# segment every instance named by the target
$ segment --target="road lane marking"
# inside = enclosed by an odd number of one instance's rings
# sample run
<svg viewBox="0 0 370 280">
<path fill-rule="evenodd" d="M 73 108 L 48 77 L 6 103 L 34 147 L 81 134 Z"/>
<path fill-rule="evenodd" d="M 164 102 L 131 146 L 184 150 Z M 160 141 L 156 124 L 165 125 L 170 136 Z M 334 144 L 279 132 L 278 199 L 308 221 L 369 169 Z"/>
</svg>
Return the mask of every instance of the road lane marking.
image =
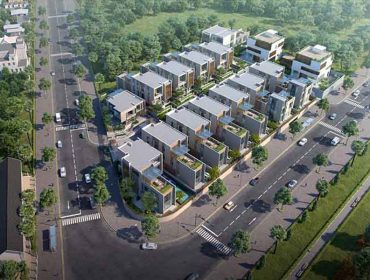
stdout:
<svg viewBox="0 0 370 280">
<path fill-rule="evenodd" d="M 243 210 L 241 214 L 243 215 L 247 210 Z"/>
<path fill-rule="evenodd" d="M 232 221 L 229 225 L 232 226 L 230 225 L 234 224 L 235 221 Z"/>
<path fill-rule="evenodd" d="M 241 215 L 238 215 L 235 220 L 238 220 L 239 219 Z"/>
<path fill-rule="evenodd" d="M 62 52 L 60 53 L 50 54 L 50 57 L 65 56 L 70 55 L 74 55 L 72 53 L 68 52 Z M 63 74 L 64 72 L 64 67 L 63 69 Z"/>
<path fill-rule="evenodd" d="M 218 235 L 203 224 L 200 226 L 202 227 L 209 232 L 215 236 L 218 237 L 220 236 L 220 234 Z"/>
<path fill-rule="evenodd" d="M 79 223 L 86 222 L 94 220 L 97 220 L 101 218 L 100 213 L 101 212 L 99 212 L 88 215 L 80 216 L 69 218 L 63 219 L 62 222 L 62 226 L 66 226 L 75 224 Z"/>
<path fill-rule="evenodd" d="M 213 236 L 211 235 L 205 230 L 201 227 L 199 227 L 196 231 L 197 234 L 203 238 L 213 246 L 220 252 L 225 255 L 229 255 L 232 251 L 232 249 L 221 242 Z"/>
<path fill-rule="evenodd" d="M 250 225 L 256 221 L 257 217 L 255 217 L 247 224 Z"/>
</svg>

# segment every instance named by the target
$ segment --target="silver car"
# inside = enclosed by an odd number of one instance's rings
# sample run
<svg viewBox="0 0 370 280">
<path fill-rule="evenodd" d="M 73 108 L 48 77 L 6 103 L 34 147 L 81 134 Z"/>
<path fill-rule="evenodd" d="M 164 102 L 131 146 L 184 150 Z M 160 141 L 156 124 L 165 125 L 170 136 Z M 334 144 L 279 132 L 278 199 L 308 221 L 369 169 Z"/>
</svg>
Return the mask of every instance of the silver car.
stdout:
<svg viewBox="0 0 370 280">
<path fill-rule="evenodd" d="M 298 183 L 297 180 L 292 180 L 288 182 L 287 185 L 289 188 L 294 188 L 297 184 Z"/>
<path fill-rule="evenodd" d="M 60 177 L 63 177 L 61 178 L 66 177 L 66 168 L 65 167 L 61 167 L 60 170 Z"/>
<path fill-rule="evenodd" d="M 141 249 L 144 250 L 156 250 L 158 246 L 157 245 L 156 243 L 146 242 L 148 243 L 142 243 L 141 245 Z"/>
</svg>

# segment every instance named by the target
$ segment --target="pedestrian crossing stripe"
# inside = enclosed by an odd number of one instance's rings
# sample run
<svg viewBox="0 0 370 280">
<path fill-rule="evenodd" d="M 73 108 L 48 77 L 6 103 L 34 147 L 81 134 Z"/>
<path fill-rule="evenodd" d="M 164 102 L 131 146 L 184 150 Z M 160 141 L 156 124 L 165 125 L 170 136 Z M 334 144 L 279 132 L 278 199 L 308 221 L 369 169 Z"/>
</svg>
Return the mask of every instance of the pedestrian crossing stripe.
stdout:
<svg viewBox="0 0 370 280">
<path fill-rule="evenodd" d="M 62 131 L 70 129 L 69 128 L 69 126 L 58 126 L 54 129 L 57 131 Z"/>
<path fill-rule="evenodd" d="M 345 99 L 344 102 L 355 107 L 362 109 L 364 109 L 364 106 L 361 105 L 351 99 Z"/>
<path fill-rule="evenodd" d="M 224 244 L 218 240 L 216 238 L 201 227 L 196 231 L 202 238 L 203 238 L 214 246 L 217 250 L 226 255 L 229 255 L 232 251 L 232 249 Z"/>
<path fill-rule="evenodd" d="M 62 226 L 65 226 L 79 223 L 86 222 L 94 220 L 97 220 L 101 218 L 100 214 L 99 212 L 93 214 L 81 216 L 65 219 L 62 220 Z"/>
<path fill-rule="evenodd" d="M 334 126 L 324 122 L 320 121 L 319 120 L 319 124 L 325 127 L 338 133 L 342 135 L 343 135 L 342 131 L 340 131 L 342 130 Z"/>
</svg>

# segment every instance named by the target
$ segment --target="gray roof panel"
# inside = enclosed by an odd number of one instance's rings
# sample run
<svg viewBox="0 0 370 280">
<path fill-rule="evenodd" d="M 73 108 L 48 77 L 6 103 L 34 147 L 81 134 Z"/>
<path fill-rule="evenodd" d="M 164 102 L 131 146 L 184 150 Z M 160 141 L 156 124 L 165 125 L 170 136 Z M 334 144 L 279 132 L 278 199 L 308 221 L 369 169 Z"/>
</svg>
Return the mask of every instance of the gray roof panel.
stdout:
<svg viewBox="0 0 370 280">
<path fill-rule="evenodd" d="M 180 108 L 182 109 L 177 109 L 170 111 L 172 112 L 167 113 L 167 116 L 170 117 L 180 123 L 189 128 L 193 130 L 196 130 L 203 126 L 205 127 L 209 125 L 210 121 L 189 110 L 185 108 Z"/>
<path fill-rule="evenodd" d="M 169 125 L 163 122 L 158 122 L 160 123 L 153 124 L 155 123 L 149 124 L 142 129 L 168 146 L 171 146 L 179 141 L 181 142 L 185 140 L 187 140 L 187 136 L 184 134 L 173 128 Z"/>
<path fill-rule="evenodd" d="M 209 91 L 217 94 L 235 102 L 239 102 L 241 100 L 247 98 L 248 100 L 249 95 L 246 93 L 232 87 L 226 84 L 219 84 L 210 89 Z"/>
<path fill-rule="evenodd" d="M 118 112 L 123 112 L 128 110 L 144 102 L 144 100 L 137 96 L 126 90 L 118 89 L 109 95 L 107 101 L 113 105 Z"/>
<path fill-rule="evenodd" d="M 201 97 L 197 97 L 189 101 L 189 103 L 191 103 L 196 106 L 210 113 L 210 114 L 218 116 L 218 115 L 229 112 L 230 108 L 230 107 L 219 102 L 207 96 L 203 96 Z"/>
</svg>

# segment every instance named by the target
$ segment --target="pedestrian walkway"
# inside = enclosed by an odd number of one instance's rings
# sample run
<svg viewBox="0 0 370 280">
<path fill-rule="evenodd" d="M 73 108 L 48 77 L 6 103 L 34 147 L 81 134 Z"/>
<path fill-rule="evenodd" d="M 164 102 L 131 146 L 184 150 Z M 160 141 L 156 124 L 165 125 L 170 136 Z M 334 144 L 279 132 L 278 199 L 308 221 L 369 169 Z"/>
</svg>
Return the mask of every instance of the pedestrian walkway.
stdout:
<svg viewBox="0 0 370 280">
<path fill-rule="evenodd" d="M 362 109 L 364 109 L 364 106 L 357 103 L 358 102 L 351 99 L 345 99 L 344 102 L 355 107 Z"/>
<path fill-rule="evenodd" d="M 65 219 L 62 220 L 62 226 L 66 226 L 79 223 L 86 222 L 94 220 L 97 220 L 101 218 L 101 216 L 99 212 L 93 214 L 81 216 Z"/>
<path fill-rule="evenodd" d="M 218 240 L 212 235 L 202 227 L 201 227 L 195 232 L 197 233 L 203 238 L 216 248 L 218 251 L 227 256 L 228 255 L 230 255 L 232 251 L 232 249 L 224 244 Z"/>
<path fill-rule="evenodd" d="M 329 124 L 322 121 L 319 121 L 318 123 L 323 126 L 329 129 L 342 135 L 343 135 L 342 130 L 337 127 L 334 126 Z"/>
</svg>

